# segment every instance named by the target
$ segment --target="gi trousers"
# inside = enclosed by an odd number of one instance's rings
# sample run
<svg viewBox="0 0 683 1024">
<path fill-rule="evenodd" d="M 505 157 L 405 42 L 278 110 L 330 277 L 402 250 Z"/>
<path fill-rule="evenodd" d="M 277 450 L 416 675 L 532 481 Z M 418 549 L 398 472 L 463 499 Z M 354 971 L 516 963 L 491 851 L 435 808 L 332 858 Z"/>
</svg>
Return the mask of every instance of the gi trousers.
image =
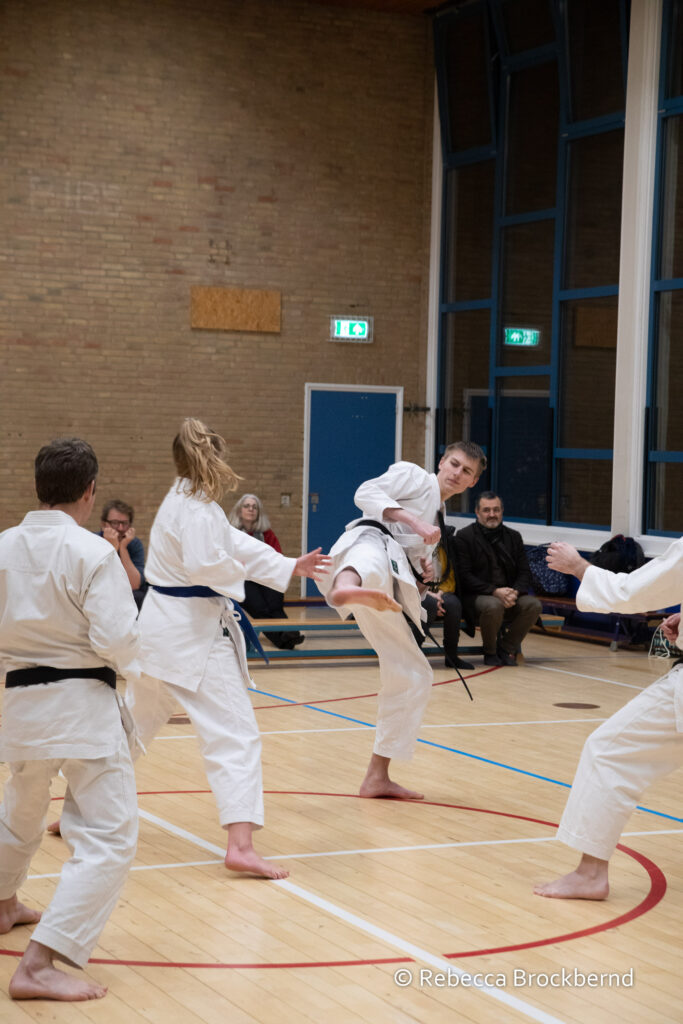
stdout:
<svg viewBox="0 0 683 1024">
<path fill-rule="evenodd" d="M 379 694 L 376 733 L 374 752 L 383 757 L 411 760 L 426 707 L 432 692 L 433 675 L 431 667 L 420 649 L 402 612 L 380 611 L 361 605 L 349 605 L 361 631 L 378 655 L 381 685 Z M 390 570 L 389 559 L 380 536 L 376 539 L 366 535 L 348 549 L 335 567 L 335 577 L 343 568 L 353 568 L 361 578 L 364 587 L 382 590 L 395 598 L 397 590 Z"/>
<path fill-rule="evenodd" d="M 216 801 L 221 827 L 237 822 L 249 822 L 259 828 L 263 826 L 264 817 L 261 763 L 261 740 L 255 717 L 233 641 L 219 629 L 209 654 L 203 675 L 196 691 L 145 675 L 127 687 L 126 702 L 135 722 L 141 742 L 146 746 L 166 723 L 178 703 L 185 709 L 196 730 L 207 779 Z"/>
<path fill-rule="evenodd" d="M 138 821 L 135 776 L 127 741 L 122 729 L 120 750 L 106 758 L 33 760 L 10 763 L 10 776 L 5 785 L 3 803 L 0 807 L 0 899 L 7 899 L 16 893 L 26 879 L 31 859 L 43 839 L 50 798 L 50 784 L 60 770 L 68 783 L 61 816 L 61 833 L 73 855 L 64 865 L 52 899 L 32 934 L 32 939 L 55 951 L 66 960 L 79 967 L 86 964 L 117 901 L 136 851 Z"/>
<path fill-rule="evenodd" d="M 612 716 L 589 736 L 584 746 L 574 781 L 556 836 L 569 846 L 589 855 L 605 860 L 611 857 L 629 817 L 647 787 L 683 764 L 683 696 L 683 665 L 677 667 L 651 685 Z"/>
</svg>

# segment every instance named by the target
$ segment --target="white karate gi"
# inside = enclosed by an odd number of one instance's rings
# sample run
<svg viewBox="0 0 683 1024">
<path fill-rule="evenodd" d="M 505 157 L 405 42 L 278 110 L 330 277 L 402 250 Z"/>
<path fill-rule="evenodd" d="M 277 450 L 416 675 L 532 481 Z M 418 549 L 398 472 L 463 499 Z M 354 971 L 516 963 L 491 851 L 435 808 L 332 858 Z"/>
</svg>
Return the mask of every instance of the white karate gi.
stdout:
<svg viewBox="0 0 683 1024">
<path fill-rule="evenodd" d="M 218 503 L 187 494 L 188 481 L 177 479 L 159 508 L 152 528 L 145 574 L 150 584 L 165 587 L 209 586 L 222 597 L 180 597 L 162 594 L 150 588 L 140 613 L 141 645 L 140 661 L 144 675 L 127 688 L 126 700 L 143 743 L 147 744 L 167 721 L 176 703 L 182 704 L 196 728 L 207 777 L 218 806 L 220 825 L 248 821 L 261 828 L 263 821 L 260 736 L 246 686 L 250 685 L 243 634 L 235 619 L 231 599 L 244 599 L 244 579 L 251 579 L 285 592 L 296 562 L 231 526 Z"/>
<path fill-rule="evenodd" d="M 50 798 L 50 781 L 61 771 L 68 784 L 61 817 L 61 832 L 73 853 L 64 866 L 54 896 L 31 937 L 78 966 L 85 965 L 117 900 L 137 847 L 137 804 L 134 772 L 115 690 L 101 680 L 74 678 L 48 684 L 5 688 L 0 736 L 0 758 L 10 764 L 0 813 L 0 899 L 10 898 L 25 881 L 29 864 L 42 839 Z M 27 667 L 84 668 L 106 665 L 129 677 L 139 671 L 135 661 L 138 645 L 137 610 L 127 576 L 112 545 L 78 525 L 72 517 L 56 509 L 28 513 L 21 525 L 0 534 L 0 674 Z"/>
<path fill-rule="evenodd" d="M 610 858 L 628 819 L 646 787 L 683 764 L 683 665 L 677 665 L 627 704 L 590 735 L 584 746 L 574 781 L 558 831 L 558 838 L 583 853 L 605 860 Z M 633 612 L 670 607 L 680 602 L 683 591 L 683 539 L 679 539 L 664 553 L 630 574 L 617 574 L 592 566 L 587 569 L 576 597 L 577 607 L 583 611 L 614 611 Z M 683 638 L 679 631 L 679 644 Z"/>
<path fill-rule="evenodd" d="M 353 521 L 329 552 L 334 561 L 330 571 L 317 585 L 326 597 L 336 576 L 345 568 L 353 568 L 361 578 L 363 587 L 381 590 L 395 598 L 414 622 L 421 628 L 421 599 L 409 562 L 420 573 L 422 557 L 431 558 L 435 545 L 428 545 L 404 524 L 383 519 L 387 509 L 406 509 L 428 523 L 435 524 L 442 504 L 437 476 L 407 461 L 393 464 L 382 476 L 363 483 L 355 493 L 354 502 L 363 511 L 363 518 L 374 519 L 389 528 L 391 538 L 375 528 L 354 525 Z M 380 611 L 361 605 L 345 605 L 337 609 L 343 618 L 353 613 L 361 631 L 378 655 L 381 681 L 374 752 L 380 756 L 408 760 L 413 756 L 414 746 L 431 692 L 433 675 L 430 665 L 415 640 L 402 612 Z"/>
</svg>

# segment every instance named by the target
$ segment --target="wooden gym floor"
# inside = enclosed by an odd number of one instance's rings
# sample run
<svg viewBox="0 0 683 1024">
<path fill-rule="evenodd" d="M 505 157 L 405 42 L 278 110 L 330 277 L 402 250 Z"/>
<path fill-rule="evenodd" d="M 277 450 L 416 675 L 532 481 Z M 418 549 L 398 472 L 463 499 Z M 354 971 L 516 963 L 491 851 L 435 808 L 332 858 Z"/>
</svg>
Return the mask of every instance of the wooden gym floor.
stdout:
<svg viewBox="0 0 683 1024">
<path fill-rule="evenodd" d="M 31 931 L 23 926 L 0 938 L 0 1019 L 6 1024 L 87 1024 L 274 1024 L 283 1020 L 321 1024 L 563 1021 L 584 1024 L 681 1022 L 683 877 L 680 778 L 673 775 L 648 791 L 629 823 L 612 868 L 612 896 L 604 903 L 549 901 L 531 895 L 533 884 L 573 868 L 577 856 L 553 838 L 583 741 L 595 726 L 666 670 L 639 651 L 621 651 L 533 634 L 526 639 L 524 665 L 486 671 L 479 656 L 467 678 L 475 699 L 471 704 L 461 684 L 434 659 L 435 688 L 413 762 L 394 766 L 397 780 L 426 793 L 424 803 L 361 800 L 355 795 L 372 747 L 378 671 L 375 663 L 286 663 L 253 669 L 253 700 L 262 736 L 267 826 L 255 837 L 258 850 L 290 867 L 291 878 L 277 882 L 234 876 L 222 867 L 223 840 L 190 725 L 179 712 L 137 766 L 141 820 L 138 858 L 89 968 L 90 975 L 110 988 L 104 1000 L 88 1003 L 10 1002 L 6 987 Z M 21 895 L 31 905 L 45 907 L 68 852 L 62 840 L 46 835 Z M 55 790 L 54 813 L 58 816 L 60 791 Z"/>
</svg>

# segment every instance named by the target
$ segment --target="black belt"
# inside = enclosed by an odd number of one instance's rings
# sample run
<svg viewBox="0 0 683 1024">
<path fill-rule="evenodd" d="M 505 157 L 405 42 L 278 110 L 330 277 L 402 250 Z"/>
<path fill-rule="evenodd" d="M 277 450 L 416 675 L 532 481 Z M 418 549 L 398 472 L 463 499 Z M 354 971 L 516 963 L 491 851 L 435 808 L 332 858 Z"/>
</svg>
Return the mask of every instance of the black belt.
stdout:
<svg viewBox="0 0 683 1024">
<path fill-rule="evenodd" d="M 37 666 L 28 668 L 9 671 L 6 676 L 5 686 L 8 688 L 52 683 L 65 679 L 79 678 L 96 679 L 107 683 L 111 688 L 116 689 L 116 672 L 111 668 L 104 666 L 98 666 L 90 668 L 77 668 L 61 669 L 48 666 Z"/>
<path fill-rule="evenodd" d="M 356 527 L 361 526 L 368 526 L 377 529 L 395 540 L 390 530 L 381 522 L 371 519 L 362 519 L 355 524 Z M 406 559 L 416 581 L 426 586 L 430 586 L 430 584 L 425 584 L 421 573 L 416 570 L 410 561 L 410 560 L 406 555 Z"/>
</svg>

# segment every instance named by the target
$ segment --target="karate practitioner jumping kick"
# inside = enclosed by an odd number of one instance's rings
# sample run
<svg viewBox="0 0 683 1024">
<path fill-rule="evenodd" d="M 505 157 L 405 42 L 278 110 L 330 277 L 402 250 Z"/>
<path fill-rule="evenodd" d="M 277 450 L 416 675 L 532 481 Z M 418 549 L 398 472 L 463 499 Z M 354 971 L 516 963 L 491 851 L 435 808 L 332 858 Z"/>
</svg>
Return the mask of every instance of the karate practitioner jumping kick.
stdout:
<svg viewBox="0 0 683 1024">
<path fill-rule="evenodd" d="M 177 702 L 183 706 L 196 729 L 207 778 L 217 804 L 221 826 L 228 831 L 226 867 L 271 878 L 285 878 L 289 872 L 256 854 L 252 844 L 252 831 L 264 825 L 260 735 L 246 687 L 252 684 L 248 671 L 245 642 L 230 599 L 243 600 L 245 578 L 285 592 L 293 575 L 317 578 L 331 562 L 318 549 L 294 560 L 231 526 L 219 503 L 225 489 L 234 490 L 240 479 L 225 462 L 225 441 L 198 419 L 187 418 L 173 442 L 173 456 L 178 475 L 157 512 L 151 531 L 146 573 L 150 588 L 140 614 L 142 677 L 127 688 L 126 699 L 143 745 L 147 745 L 168 719 Z"/>
<path fill-rule="evenodd" d="M 353 614 L 363 635 L 378 654 L 380 674 L 376 736 L 373 754 L 359 792 L 362 797 L 424 798 L 422 794 L 403 788 L 388 777 L 391 758 L 411 759 L 433 682 L 433 671 L 413 636 L 403 612 L 421 629 L 421 594 L 415 574 L 430 580 L 432 554 L 441 537 L 438 517 L 447 499 L 475 485 L 486 466 L 486 458 L 479 446 L 471 442 L 459 442 L 446 447 L 435 475 L 407 461 L 394 464 L 381 476 L 361 484 L 353 499 L 363 513 L 363 519 L 351 522 L 329 553 L 334 565 L 317 585 L 330 606 L 336 608 L 343 619 Z"/>
<path fill-rule="evenodd" d="M 41 510 L 29 512 L 21 524 L 0 534 L 0 676 L 6 676 L 0 744 L 0 759 L 10 764 L 0 814 L 0 934 L 16 925 L 38 923 L 8 987 L 11 998 L 80 1001 L 104 997 L 107 988 L 58 969 L 53 961 L 84 967 L 115 905 L 137 847 L 137 807 L 135 777 L 116 687 L 116 672 L 130 676 L 138 671 L 135 661 L 138 645 L 137 609 L 126 573 L 113 547 L 106 540 L 82 528 L 93 510 L 98 463 L 90 444 L 78 439 L 61 439 L 41 448 L 35 462 L 35 482 Z M 48 908 L 41 914 L 18 901 L 17 892 L 26 879 L 30 862 L 41 841 L 50 799 L 50 782 L 61 771 L 68 783 L 61 820 L 63 834 L 71 850 Z"/>
<path fill-rule="evenodd" d="M 585 743 L 570 794 L 558 830 L 557 837 L 582 854 L 576 869 L 560 878 L 534 888 L 536 895 L 553 898 L 606 899 L 609 893 L 608 870 L 611 857 L 629 817 L 647 787 L 683 764 L 683 664 L 675 664 L 672 670 L 646 688 L 593 732 Z M 589 564 L 571 545 L 559 541 L 549 546 L 547 561 L 551 568 L 577 576 L 582 581 L 575 600 L 580 611 L 611 612 L 633 612 L 670 607 L 679 603 L 683 592 L 683 539 L 678 539 L 661 555 L 629 574 L 612 572 Z M 661 624 L 667 639 L 680 645 L 682 641 L 680 612 L 670 616 Z"/>
</svg>

